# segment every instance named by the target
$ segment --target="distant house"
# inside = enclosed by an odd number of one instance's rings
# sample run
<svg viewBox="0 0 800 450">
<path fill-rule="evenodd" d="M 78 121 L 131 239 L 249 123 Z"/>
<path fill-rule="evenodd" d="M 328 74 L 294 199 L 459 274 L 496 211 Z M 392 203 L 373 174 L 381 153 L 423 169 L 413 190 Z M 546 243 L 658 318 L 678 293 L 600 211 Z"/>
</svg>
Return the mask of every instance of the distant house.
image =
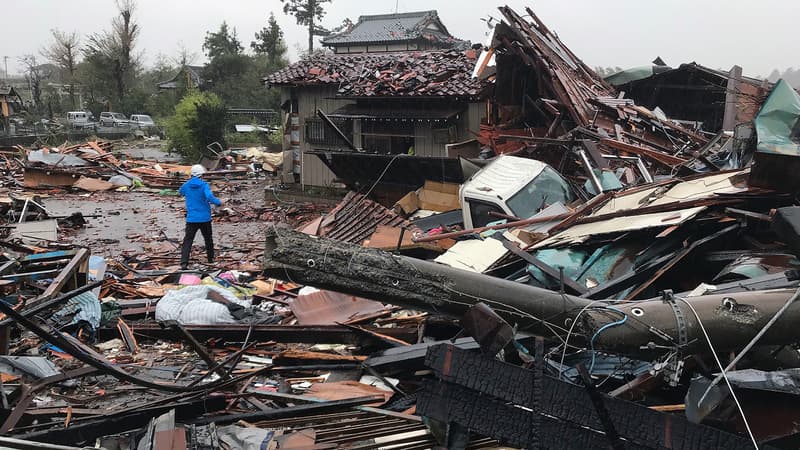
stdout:
<svg viewBox="0 0 800 450">
<path fill-rule="evenodd" d="M 202 88 L 206 83 L 202 75 L 204 68 L 203 66 L 194 66 L 186 65 L 178 71 L 172 79 L 157 84 L 159 90 L 168 90 L 177 89 L 182 81 L 189 88 Z"/>
<path fill-rule="evenodd" d="M 442 51 L 415 51 L 409 52 L 318 55 L 291 65 L 266 77 L 264 81 L 268 86 L 281 89 L 282 102 L 287 111 L 298 114 L 300 125 L 302 184 L 325 187 L 334 183 L 335 177 L 329 168 L 338 165 L 358 165 L 353 158 L 359 155 L 375 155 L 375 164 L 382 167 L 397 154 L 412 154 L 418 157 L 438 158 L 448 156 L 445 145 L 469 139 L 480 129 L 481 120 L 485 115 L 485 102 L 491 86 L 490 81 L 471 78 L 477 55 L 475 51 L 446 50 Z M 357 150 L 352 148 L 318 117 L 318 109 L 328 115 Z"/>
<path fill-rule="evenodd" d="M 322 42 L 323 46 L 331 48 L 336 54 L 390 52 L 444 49 L 457 47 L 462 48 L 466 43 L 450 35 L 445 26 L 440 20 L 436 11 L 426 11 L 392 14 L 361 16 L 356 24 L 350 29 L 340 33 L 326 37 Z"/>
<path fill-rule="evenodd" d="M 13 115 L 21 112 L 24 108 L 22 99 L 12 86 L 0 86 L 0 124 L 2 127 L 3 134 L 9 135 L 11 132 L 9 118 Z"/>
</svg>

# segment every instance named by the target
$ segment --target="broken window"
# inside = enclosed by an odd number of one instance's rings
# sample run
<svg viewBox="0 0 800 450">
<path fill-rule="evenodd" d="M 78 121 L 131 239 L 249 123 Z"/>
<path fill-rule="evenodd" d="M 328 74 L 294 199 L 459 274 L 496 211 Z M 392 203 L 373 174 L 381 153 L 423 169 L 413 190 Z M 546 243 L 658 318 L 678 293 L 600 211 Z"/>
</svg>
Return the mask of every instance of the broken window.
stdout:
<svg viewBox="0 0 800 450">
<path fill-rule="evenodd" d="M 554 170 L 549 167 L 545 167 L 540 174 L 514 195 L 507 202 L 508 206 L 517 218 L 527 218 L 531 217 L 540 211 L 544 206 L 559 202 L 563 204 L 567 204 L 573 201 L 575 197 L 566 181 Z"/>
</svg>

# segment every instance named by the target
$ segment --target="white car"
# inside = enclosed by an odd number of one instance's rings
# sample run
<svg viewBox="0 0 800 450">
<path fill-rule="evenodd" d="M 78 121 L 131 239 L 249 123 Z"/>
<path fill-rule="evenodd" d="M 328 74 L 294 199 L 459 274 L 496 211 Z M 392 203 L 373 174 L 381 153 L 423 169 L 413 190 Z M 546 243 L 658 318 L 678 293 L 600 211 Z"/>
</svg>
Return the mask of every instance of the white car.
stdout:
<svg viewBox="0 0 800 450">
<path fill-rule="evenodd" d="M 66 121 L 70 128 L 75 129 L 96 129 L 96 123 L 91 121 L 91 117 L 90 113 L 83 111 L 72 111 L 66 113 Z"/>
<path fill-rule="evenodd" d="M 101 112 L 99 120 L 100 125 L 106 127 L 129 127 L 130 123 L 124 114 L 120 113 L 112 112 Z"/>
<path fill-rule="evenodd" d="M 149 115 L 139 114 L 134 114 L 130 116 L 130 120 L 131 128 L 135 129 L 146 130 L 155 129 L 156 126 L 153 120 Z"/>
</svg>

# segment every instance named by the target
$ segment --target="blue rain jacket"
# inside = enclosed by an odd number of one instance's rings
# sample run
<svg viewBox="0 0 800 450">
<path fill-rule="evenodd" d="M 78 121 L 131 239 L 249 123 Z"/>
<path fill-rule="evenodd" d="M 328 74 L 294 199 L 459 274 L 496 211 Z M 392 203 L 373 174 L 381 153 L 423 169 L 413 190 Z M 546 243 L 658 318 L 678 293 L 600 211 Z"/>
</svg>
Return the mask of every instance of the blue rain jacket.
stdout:
<svg viewBox="0 0 800 450">
<path fill-rule="evenodd" d="M 201 223 L 211 221 L 211 211 L 210 204 L 221 205 L 221 201 L 215 197 L 211 191 L 209 184 L 198 177 L 193 177 L 182 185 L 179 192 L 185 199 L 187 213 L 186 218 L 186 223 Z"/>
</svg>

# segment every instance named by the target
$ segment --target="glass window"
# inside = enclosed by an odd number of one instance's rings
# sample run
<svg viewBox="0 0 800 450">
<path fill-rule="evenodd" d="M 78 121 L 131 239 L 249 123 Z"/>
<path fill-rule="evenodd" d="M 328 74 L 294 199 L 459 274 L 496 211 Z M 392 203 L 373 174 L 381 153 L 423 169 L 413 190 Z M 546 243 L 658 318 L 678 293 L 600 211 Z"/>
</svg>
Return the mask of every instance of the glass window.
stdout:
<svg viewBox="0 0 800 450">
<path fill-rule="evenodd" d="M 558 202 L 565 204 L 572 202 L 575 197 L 569 185 L 556 171 L 549 167 L 545 167 L 542 172 L 521 190 L 508 199 L 507 204 L 514 216 L 524 219 L 531 217 L 537 213 L 546 206 Z"/>
</svg>

